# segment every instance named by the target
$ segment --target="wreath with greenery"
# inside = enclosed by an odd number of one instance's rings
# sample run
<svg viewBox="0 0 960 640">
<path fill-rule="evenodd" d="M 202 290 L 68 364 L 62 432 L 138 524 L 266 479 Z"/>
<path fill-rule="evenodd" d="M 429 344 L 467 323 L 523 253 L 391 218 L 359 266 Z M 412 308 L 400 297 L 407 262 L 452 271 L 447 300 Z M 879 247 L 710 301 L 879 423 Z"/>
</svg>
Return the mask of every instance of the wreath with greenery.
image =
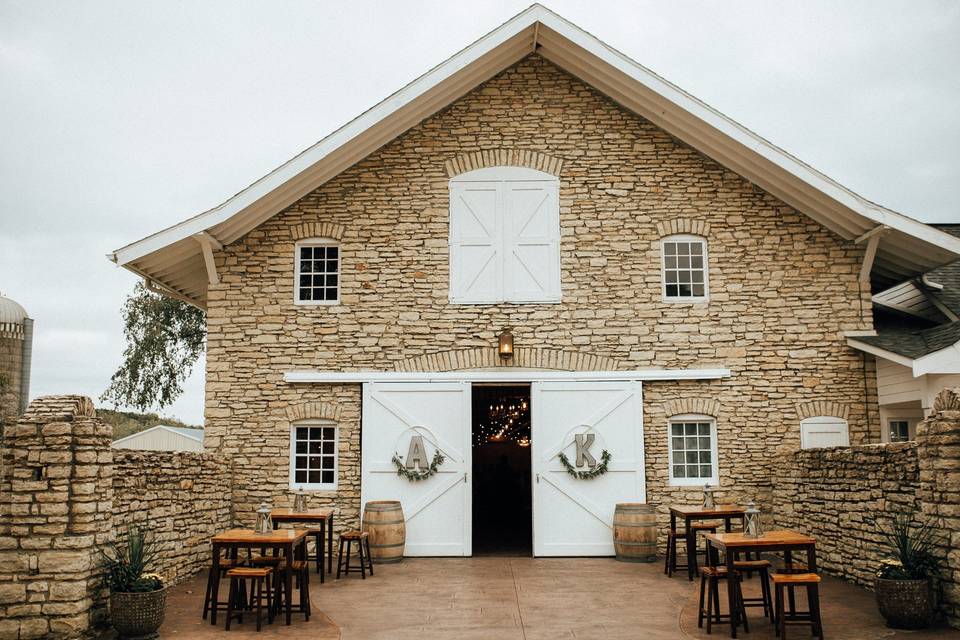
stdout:
<svg viewBox="0 0 960 640">
<path fill-rule="evenodd" d="M 392 460 L 397 469 L 397 475 L 405 478 L 409 481 L 421 481 L 437 473 L 438 469 L 446 459 L 444 457 L 438 449 L 434 455 L 429 467 L 425 470 L 408 469 L 399 456 L 395 455 Z"/>
<path fill-rule="evenodd" d="M 561 452 L 558 457 L 561 463 L 569 475 L 577 479 L 592 479 L 605 474 L 608 470 L 608 464 L 612 457 L 608 450 L 604 449 L 601 454 L 601 459 L 599 464 L 586 471 L 578 471 L 570 462 L 566 455 Z"/>
</svg>

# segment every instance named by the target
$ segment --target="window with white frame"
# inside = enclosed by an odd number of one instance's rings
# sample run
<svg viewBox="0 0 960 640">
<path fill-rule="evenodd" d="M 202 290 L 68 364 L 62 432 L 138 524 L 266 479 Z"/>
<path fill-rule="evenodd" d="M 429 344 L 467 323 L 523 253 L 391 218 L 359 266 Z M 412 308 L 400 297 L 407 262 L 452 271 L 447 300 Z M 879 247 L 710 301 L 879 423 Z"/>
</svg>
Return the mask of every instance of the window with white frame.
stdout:
<svg viewBox="0 0 960 640">
<path fill-rule="evenodd" d="M 910 440 L 909 420 L 889 420 L 889 442 L 905 442 Z"/>
<path fill-rule="evenodd" d="M 671 485 L 702 485 L 708 483 L 715 485 L 719 484 L 718 473 L 716 423 L 712 417 L 701 415 L 683 415 L 670 418 L 668 428 L 669 479 Z"/>
<path fill-rule="evenodd" d="M 335 489 L 337 485 L 338 464 L 337 455 L 337 426 L 334 422 L 322 420 L 296 422 L 291 429 L 290 482 L 291 488 L 315 489 L 320 490 Z"/>
<path fill-rule="evenodd" d="M 339 303 L 340 279 L 340 247 L 334 239 L 313 239 L 297 242 L 295 250 L 295 303 L 300 304 L 326 305 Z"/>
<path fill-rule="evenodd" d="M 661 239 L 662 267 L 662 292 L 664 301 L 687 301 L 694 302 L 707 300 L 709 295 L 707 243 L 703 237 L 684 235 L 674 235 Z"/>
</svg>

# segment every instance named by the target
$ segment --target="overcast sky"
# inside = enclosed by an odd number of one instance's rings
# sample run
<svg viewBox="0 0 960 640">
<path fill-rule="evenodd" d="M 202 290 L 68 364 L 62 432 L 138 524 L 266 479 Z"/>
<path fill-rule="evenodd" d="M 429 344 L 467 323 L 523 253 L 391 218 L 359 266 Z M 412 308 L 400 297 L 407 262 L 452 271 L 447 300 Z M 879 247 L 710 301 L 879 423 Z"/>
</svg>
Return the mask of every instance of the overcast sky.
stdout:
<svg viewBox="0 0 960 640">
<path fill-rule="evenodd" d="M 119 361 L 123 346 L 120 306 L 136 277 L 107 261 L 105 253 L 217 204 L 526 7 L 528 1 L 430 2 L 77 2 L 0 0 L 0 291 L 20 302 L 37 322 L 31 395 L 74 392 L 99 397 Z M 615 2 L 556 0 L 546 6 L 867 198 L 923 221 L 960 221 L 957 195 L 960 173 L 960 3 L 951 1 Z M 191 377 L 184 397 L 164 413 L 192 422 L 203 421 L 202 371 Z"/>
</svg>

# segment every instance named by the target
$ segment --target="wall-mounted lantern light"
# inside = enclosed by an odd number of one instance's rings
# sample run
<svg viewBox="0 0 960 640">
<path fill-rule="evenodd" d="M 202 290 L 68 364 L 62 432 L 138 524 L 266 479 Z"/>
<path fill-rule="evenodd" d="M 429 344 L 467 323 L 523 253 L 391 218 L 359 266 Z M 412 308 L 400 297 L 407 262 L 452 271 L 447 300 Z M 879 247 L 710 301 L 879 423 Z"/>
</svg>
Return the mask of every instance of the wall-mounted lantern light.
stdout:
<svg viewBox="0 0 960 640">
<path fill-rule="evenodd" d="M 513 335 L 510 328 L 504 328 L 499 335 L 498 344 L 498 352 L 501 359 L 506 360 L 511 359 L 513 355 L 514 341 Z"/>
</svg>

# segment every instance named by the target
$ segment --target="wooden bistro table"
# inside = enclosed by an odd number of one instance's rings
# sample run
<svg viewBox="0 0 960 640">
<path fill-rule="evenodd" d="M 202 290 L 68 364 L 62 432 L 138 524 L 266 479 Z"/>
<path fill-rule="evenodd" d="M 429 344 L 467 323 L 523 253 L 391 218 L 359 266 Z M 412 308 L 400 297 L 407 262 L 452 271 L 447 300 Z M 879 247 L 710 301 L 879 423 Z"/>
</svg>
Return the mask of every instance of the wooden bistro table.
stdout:
<svg viewBox="0 0 960 640">
<path fill-rule="evenodd" d="M 322 544 L 316 551 L 321 557 L 320 564 L 321 582 L 324 582 L 325 573 L 332 572 L 334 524 L 334 509 L 316 508 L 307 509 L 302 511 L 295 511 L 291 508 L 274 508 L 271 512 L 271 516 L 275 530 L 281 522 L 300 523 L 313 525 L 318 523 L 320 531 L 320 537 L 322 541 L 326 533 L 327 539 L 326 570 L 324 568 Z"/>
<path fill-rule="evenodd" d="M 266 534 L 261 534 L 249 529 L 232 529 L 215 535 L 211 539 L 213 558 L 213 576 L 219 576 L 221 550 L 228 550 L 230 558 L 237 559 L 238 549 L 266 548 L 278 550 L 287 562 L 284 576 L 286 597 L 286 624 L 290 626 L 292 613 L 291 595 L 293 584 L 293 575 L 292 564 L 299 547 L 304 558 L 307 552 L 305 547 L 308 529 L 290 529 L 276 530 Z M 216 626 L 217 606 L 211 608 L 211 624 Z"/>
<path fill-rule="evenodd" d="M 687 568 L 689 581 L 693 581 L 696 571 L 696 532 L 692 530 L 691 523 L 696 520 L 702 520 L 723 519 L 725 532 L 731 532 L 731 520 L 735 518 L 743 521 L 746 508 L 733 504 L 720 504 L 711 509 L 707 509 L 700 505 L 693 506 L 689 505 L 675 505 L 670 507 L 670 526 L 672 531 L 676 531 L 677 519 L 682 518 L 684 522 L 684 528 L 686 536 Z"/>
<path fill-rule="evenodd" d="M 707 561 L 712 562 L 713 549 L 723 550 L 728 574 L 728 582 L 734 578 L 734 559 L 737 554 L 747 552 L 783 552 L 786 564 L 792 562 L 792 551 L 806 551 L 808 571 L 815 574 L 817 570 L 816 560 L 815 541 L 813 537 L 788 530 L 777 530 L 763 533 L 760 537 L 747 537 L 743 532 L 708 534 L 704 534 L 708 546 Z M 739 622 L 739 612 L 734 603 L 735 593 L 728 583 L 728 610 L 730 614 L 731 637 L 736 639 L 736 633 Z"/>
</svg>

